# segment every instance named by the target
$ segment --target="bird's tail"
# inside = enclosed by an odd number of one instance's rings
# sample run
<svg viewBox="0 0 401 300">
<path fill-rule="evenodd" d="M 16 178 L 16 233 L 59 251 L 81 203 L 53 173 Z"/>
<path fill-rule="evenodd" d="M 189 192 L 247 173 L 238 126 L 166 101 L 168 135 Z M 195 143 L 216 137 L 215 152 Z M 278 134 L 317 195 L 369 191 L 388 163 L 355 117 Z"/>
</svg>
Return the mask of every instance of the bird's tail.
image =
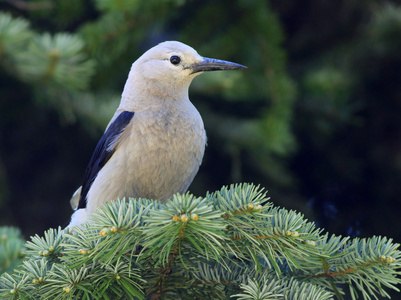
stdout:
<svg viewBox="0 0 401 300">
<path fill-rule="evenodd" d="M 73 210 L 76 210 L 78 206 L 81 194 L 81 192 L 82 186 L 78 188 L 74 193 L 70 201 L 71 206 Z"/>
<path fill-rule="evenodd" d="M 72 214 L 70 223 L 66 228 L 67 230 L 71 230 L 73 227 L 82 225 L 84 223 L 88 221 L 88 213 L 86 208 L 82 208 L 84 209 L 78 209 Z"/>
</svg>

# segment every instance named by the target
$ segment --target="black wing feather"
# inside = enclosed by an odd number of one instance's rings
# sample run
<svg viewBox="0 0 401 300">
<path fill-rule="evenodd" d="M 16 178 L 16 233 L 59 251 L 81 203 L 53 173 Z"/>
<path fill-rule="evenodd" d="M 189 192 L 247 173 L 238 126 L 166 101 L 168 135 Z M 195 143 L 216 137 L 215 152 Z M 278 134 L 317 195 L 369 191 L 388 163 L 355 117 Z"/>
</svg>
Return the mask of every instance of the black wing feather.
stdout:
<svg viewBox="0 0 401 300">
<path fill-rule="evenodd" d="M 80 200 L 79 199 L 78 209 L 85 208 L 86 206 L 86 198 L 90 188 L 96 177 L 99 172 L 112 156 L 116 149 L 109 149 L 110 144 L 120 135 L 129 123 L 134 116 L 134 112 L 124 111 L 117 117 L 104 134 L 101 138 L 98 143 L 87 167 L 81 191 Z"/>
</svg>

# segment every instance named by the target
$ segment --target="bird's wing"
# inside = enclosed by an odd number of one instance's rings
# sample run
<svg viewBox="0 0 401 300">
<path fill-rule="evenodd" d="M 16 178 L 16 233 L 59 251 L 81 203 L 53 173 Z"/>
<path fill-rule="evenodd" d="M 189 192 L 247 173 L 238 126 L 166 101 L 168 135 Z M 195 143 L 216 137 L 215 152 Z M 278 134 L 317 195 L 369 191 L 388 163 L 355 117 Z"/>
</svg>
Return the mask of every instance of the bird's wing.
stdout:
<svg viewBox="0 0 401 300">
<path fill-rule="evenodd" d="M 116 150 L 117 142 L 118 138 L 121 136 L 125 129 L 132 119 L 134 115 L 134 112 L 124 111 L 112 122 L 104 134 L 99 141 L 97 145 L 86 170 L 86 171 L 79 201 L 78 209 L 86 207 L 86 198 L 91 186 L 99 172 L 112 156 Z"/>
</svg>

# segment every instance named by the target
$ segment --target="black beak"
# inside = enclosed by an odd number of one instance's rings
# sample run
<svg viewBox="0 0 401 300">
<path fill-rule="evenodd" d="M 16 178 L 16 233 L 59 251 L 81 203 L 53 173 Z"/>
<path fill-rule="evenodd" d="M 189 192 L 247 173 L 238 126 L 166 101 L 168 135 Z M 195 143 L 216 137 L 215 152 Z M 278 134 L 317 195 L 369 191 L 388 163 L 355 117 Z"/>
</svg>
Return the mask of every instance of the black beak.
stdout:
<svg viewBox="0 0 401 300">
<path fill-rule="evenodd" d="M 191 74 L 207 71 L 226 70 L 231 70 L 244 69 L 248 67 L 239 64 L 227 61 L 209 58 L 204 58 L 203 61 L 202 61 L 191 66 L 192 72 Z"/>
</svg>

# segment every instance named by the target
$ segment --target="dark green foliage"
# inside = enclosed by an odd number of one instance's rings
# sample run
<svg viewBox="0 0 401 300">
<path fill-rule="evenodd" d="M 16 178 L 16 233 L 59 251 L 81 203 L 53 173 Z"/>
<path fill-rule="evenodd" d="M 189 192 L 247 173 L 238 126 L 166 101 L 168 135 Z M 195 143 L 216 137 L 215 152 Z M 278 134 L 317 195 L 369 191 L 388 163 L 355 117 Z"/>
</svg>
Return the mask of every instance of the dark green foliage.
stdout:
<svg viewBox="0 0 401 300">
<path fill-rule="evenodd" d="M 320 224 L 335 231 L 351 232 L 356 235 L 380 234 L 387 230 L 395 232 L 393 236 L 400 238 L 401 232 L 392 225 L 398 223 L 398 216 L 392 212 L 400 208 L 400 203 L 397 199 L 400 192 L 398 154 L 401 148 L 400 139 L 401 134 L 400 119 L 401 108 L 398 99 L 400 88 L 400 40 L 390 37 L 400 33 L 400 19 L 401 11 L 398 6 L 389 4 L 381 6 L 373 1 L 367 1 L 363 7 L 356 4 L 334 3 L 322 11 L 313 21 L 318 22 L 332 14 L 331 10 L 336 9 L 336 15 L 330 23 L 332 27 L 328 27 L 328 22 L 316 29 L 320 33 L 325 30 L 326 45 L 315 45 L 321 40 L 311 37 L 301 45 L 294 54 L 302 57 L 298 67 L 294 72 L 300 88 L 300 99 L 297 104 L 297 113 L 294 127 L 301 142 L 301 147 L 293 160 L 297 175 L 303 182 L 301 186 L 306 194 L 312 196 L 313 206 L 320 214 Z M 300 36 L 306 25 L 299 24 L 300 28 L 292 33 L 296 36 Z M 347 222 L 335 222 L 338 212 Z M 290 39 L 289 43 L 294 43 L 294 39 Z"/>
<path fill-rule="evenodd" d="M 24 256 L 23 254 L 23 247 L 24 241 L 22 238 L 20 230 L 10 227 L 0 227 L 0 273 L 13 271 L 12 270 L 20 264 Z"/>
</svg>

